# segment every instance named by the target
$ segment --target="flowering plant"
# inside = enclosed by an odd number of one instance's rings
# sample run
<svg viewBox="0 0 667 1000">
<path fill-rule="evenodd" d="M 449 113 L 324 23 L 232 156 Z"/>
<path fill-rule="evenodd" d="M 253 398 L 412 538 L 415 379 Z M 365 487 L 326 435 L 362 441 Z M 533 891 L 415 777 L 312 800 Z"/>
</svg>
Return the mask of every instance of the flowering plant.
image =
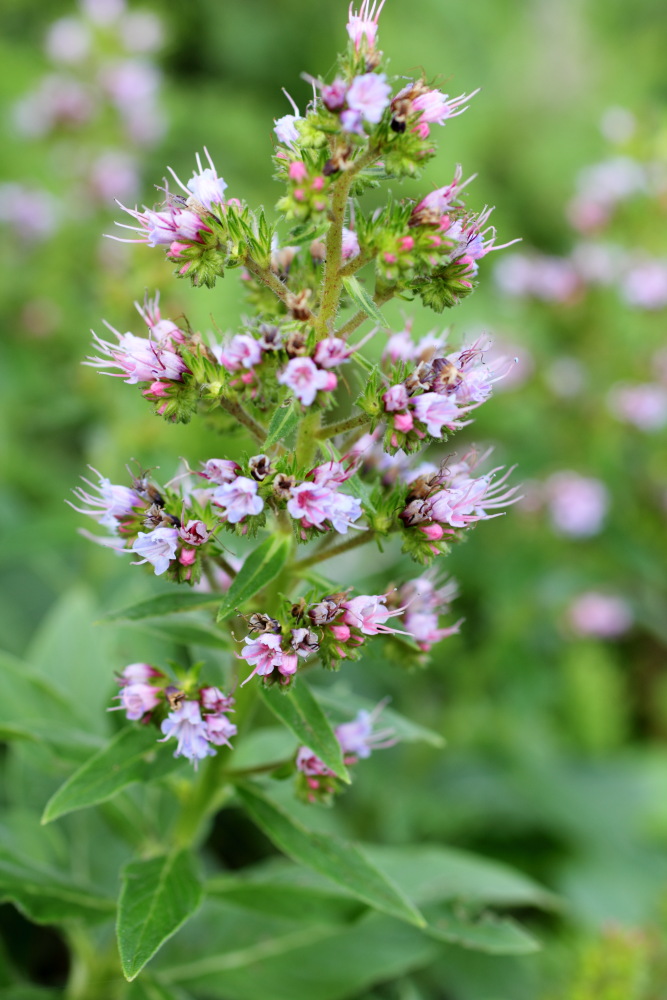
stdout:
<svg viewBox="0 0 667 1000">
<path fill-rule="evenodd" d="M 396 862 L 304 826 L 296 816 L 314 803 L 329 803 L 351 783 L 351 773 L 374 751 L 402 741 L 441 744 L 440 736 L 341 687 L 328 674 L 373 650 L 406 667 L 422 665 L 431 647 L 461 627 L 449 617 L 457 586 L 439 571 L 443 555 L 478 521 L 495 518 L 518 496 L 509 474 L 470 447 L 435 464 L 411 457 L 468 424 L 513 362 L 486 362 L 483 338 L 456 348 L 434 333 L 415 343 L 409 327 L 364 350 L 388 326 L 380 308 L 392 298 L 416 299 L 439 314 L 472 292 L 480 259 L 497 247 L 488 209 L 476 214 L 464 205 L 462 173 L 417 201 L 390 197 L 383 209 L 368 209 L 361 196 L 386 181 L 416 176 L 435 152 L 434 129 L 465 111 L 470 94 L 451 98 L 424 78 L 399 83 L 388 76 L 378 42 L 380 4 L 364 2 L 347 20 L 348 45 L 333 80 L 312 79 L 313 99 L 303 115 L 296 106 L 275 124 L 275 169 L 285 193 L 278 203 L 282 226 L 231 193 L 208 152 L 185 184 L 173 172 L 160 207 L 127 209 L 124 240 L 162 249 L 178 276 L 208 287 L 236 268 L 254 315 L 220 342 L 162 315 L 158 294 L 137 307 L 145 333 L 110 331 L 109 340 L 96 334 L 88 364 L 138 387 L 148 404 L 170 425 L 202 416 L 238 445 L 232 458 L 221 451 L 194 468 L 187 462 L 166 482 L 135 466 L 121 485 L 95 471 L 74 494 L 73 507 L 96 522 L 101 532 L 88 537 L 179 586 L 111 615 L 115 620 L 148 621 L 159 634 L 211 652 L 210 658 L 119 663 L 113 719 L 126 718 L 109 741 L 95 746 L 69 777 L 51 796 L 43 818 L 47 823 L 92 806 L 121 827 L 122 888 L 117 902 L 83 884 L 65 909 L 62 919 L 116 916 L 121 972 L 131 982 L 177 930 L 192 918 L 194 961 L 175 965 L 167 948 L 142 978 L 146 992 L 113 995 L 170 997 L 219 990 L 220 946 L 201 930 L 212 912 L 222 927 L 237 927 L 239 910 L 260 912 L 264 923 L 241 937 L 260 949 L 263 935 L 298 934 L 299 946 L 351 934 L 365 945 L 376 935 L 428 950 L 453 942 L 489 950 L 529 951 L 535 944 L 514 923 L 479 912 L 494 894 L 447 882 L 448 852 L 398 851 Z M 202 876 L 196 853 L 220 815 L 238 808 L 288 858 L 274 869 L 257 866 L 240 876 Z M 326 561 L 366 545 L 398 550 L 420 566 L 402 581 L 360 594 L 346 572 L 324 571 Z M 116 952 L 110 949 L 92 973 L 93 938 L 70 937 L 86 970 L 77 997 L 99 996 L 100 983 L 115 972 Z M 141 782 L 165 824 L 137 824 L 131 786 Z M 527 881 L 507 889 L 503 902 L 544 903 L 538 888 Z M 259 712 L 281 726 L 252 725 Z M 292 928 L 315 911 L 315 927 Z M 223 995 L 250 995 L 226 982 Z M 361 985 L 382 974 L 384 959 Z"/>
</svg>

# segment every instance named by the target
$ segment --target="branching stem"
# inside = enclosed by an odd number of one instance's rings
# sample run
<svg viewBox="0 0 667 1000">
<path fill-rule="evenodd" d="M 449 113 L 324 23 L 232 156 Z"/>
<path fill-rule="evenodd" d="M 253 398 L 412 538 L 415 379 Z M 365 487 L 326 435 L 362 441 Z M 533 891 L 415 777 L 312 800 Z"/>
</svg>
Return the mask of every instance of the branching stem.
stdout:
<svg viewBox="0 0 667 1000">
<path fill-rule="evenodd" d="M 344 542 L 329 548 L 325 551 L 317 551 L 311 556 L 299 561 L 292 566 L 292 572 L 299 572 L 322 561 L 326 560 L 367 543 L 375 537 L 375 531 L 369 530 L 355 535 Z"/>
</svg>

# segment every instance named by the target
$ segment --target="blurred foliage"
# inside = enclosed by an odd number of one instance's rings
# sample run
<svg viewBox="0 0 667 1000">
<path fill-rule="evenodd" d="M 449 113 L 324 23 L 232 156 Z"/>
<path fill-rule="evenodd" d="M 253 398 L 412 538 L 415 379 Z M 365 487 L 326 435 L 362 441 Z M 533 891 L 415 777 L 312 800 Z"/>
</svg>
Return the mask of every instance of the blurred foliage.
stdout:
<svg viewBox="0 0 667 1000">
<path fill-rule="evenodd" d="M 640 314 L 603 288 L 556 306 L 502 299 L 483 261 L 480 287 L 458 312 L 453 339 L 486 329 L 533 360 L 528 380 L 485 405 L 468 439 L 494 443 L 497 463 L 518 463 L 520 479 L 541 481 L 561 468 L 604 481 L 612 500 L 603 530 L 595 538 L 565 539 L 552 529 L 544 512 L 513 509 L 455 550 L 445 567 L 461 581 L 463 632 L 436 648 L 430 670 L 408 674 L 380 659 L 355 675 L 355 689 L 376 698 L 389 693 L 402 713 L 447 735 L 445 752 L 411 744 L 369 761 L 336 812 L 308 813 L 308 823 L 386 845 L 417 841 L 464 847 L 513 864 L 563 896 L 563 914 L 531 917 L 544 951 L 517 958 L 486 956 L 451 947 L 423 955 L 401 940 L 406 958 L 358 1000 L 655 1000 L 667 992 L 664 920 L 667 891 L 667 717 L 664 495 L 667 488 L 664 440 L 613 420 L 604 402 L 610 386 L 625 379 L 646 380 L 651 356 L 664 336 L 665 309 Z M 70 205 L 55 240 L 29 244 L 7 231 L 0 250 L 2 341 L 0 384 L 3 465 L 0 629 L 5 647 L 41 667 L 67 693 L 69 675 L 89 679 L 76 696 L 84 709 L 100 713 L 108 698 L 112 671 L 155 641 L 132 629 L 107 649 L 90 623 L 97 612 L 149 594 L 154 584 L 76 536 L 77 519 L 63 501 L 88 462 L 114 479 L 131 456 L 171 476 L 182 454 L 194 462 L 220 450 L 214 430 L 162 426 L 133 391 L 79 365 L 103 317 L 120 329 L 133 328 L 132 300 L 162 285 L 165 314 L 186 314 L 194 327 L 232 329 L 244 307 L 232 278 L 210 291 L 174 286 L 158 253 L 100 242 L 118 214 L 111 201 L 85 213 Z M 435 0 L 389 1 L 382 17 L 382 45 L 398 67 L 438 67 L 452 94 L 483 87 L 468 113 L 447 126 L 450 163 L 401 188 L 408 195 L 448 180 L 457 161 L 480 175 L 471 188 L 470 204 L 495 204 L 500 242 L 518 235 L 543 253 L 566 253 L 573 239 L 564 212 L 578 170 L 606 155 L 597 122 L 610 104 L 632 109 L 664 159 L 664 9 L 659 0 L 561 0 L 480 0 L 463 8 Z M 163 3 L 149 5 L 166 23 L 167 40 L 161 59 L 169 130 L 159 145 L 142 153 L 143 198 L 150 205 L 167 164 L 186 176 L 195 152 L 206 144 L 229 184 L 229 192 L 271 207 L 278 190 L 269 177 L 272 119 L 289 111 L 281 86 L 303 107 L 310 87 L 298 74 L 333 64 L 348 4 L 312 5 L 303 0 Z M 6 0 L 3 10 L 1 99 L 8 108 L 48 69 L 41 47 L 48 22 L 71 11 L 70 3 Z M 629 599 L 637 625 L 615 643 L 575 637 L 565 622 L 566 606 L 582 590 L 607 586 Z M 18 136 L 7 114 L 0 149 L 2 179 L 40 185 L 58 195 L 64 183 L 60 146 Z M 0 922 L 13 963 L 41 985 L 60 985 L 65 957 L 56 935 L 35 930 L 29 952 L 15 945 L 34 930 L 9 907 L 2 908 Z M 210 846 L 231 868 L 256 861 L 268 847 L 229 810 L 213 830 Z M 628 205 L 618 231 L 664 255 L 664 208 Z M 564 355 L 584 367 L 588 381 L 575 396 L 554 393 L 546 373 Z M 6 776 L 14 789 L 35 772 L 21 754 Z M 26 816 L 43 806 L 49 787 L 25 788 Z M 378 582 L 362 557 L 349 568 L 358 586 Z M 59 637 L 76 633 L 81 663 L 76 668 Z M 95 843 L 86 819 L 67 828 L 82 843 Z M 0 998 L 13 980 L 9 962 L 0 955 Z M 420 313 L 414 330 L 426 333 L 433 320 Z M 385 310 L 397 330 L 403 323 L 398 307 Z M 70 589 L 85 578 L 95 597 Z M 31 823 L 12 815 L 7 825 Z"/>
</svg>

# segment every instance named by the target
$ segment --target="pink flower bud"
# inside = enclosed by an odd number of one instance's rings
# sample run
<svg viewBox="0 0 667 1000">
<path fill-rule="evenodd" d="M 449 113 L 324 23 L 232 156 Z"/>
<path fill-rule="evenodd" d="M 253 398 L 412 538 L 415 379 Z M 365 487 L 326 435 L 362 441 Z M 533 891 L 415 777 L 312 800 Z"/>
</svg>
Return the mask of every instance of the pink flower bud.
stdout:
<svg viewBox="0 0 667 1000">
<path fill-rule="evenodd" d="M 392 386 L 383 394 L 382 399 L 384 403 L 386 411 L 391 412 L 398 410 L 402 410 L 407 408 L 409 401 L 407 390 L 402 382 Z"/>
<path fill-rule="evenodd" d="M 411 236 L 407 236 L 400 239 L 399 242 L 400 247 L 403 251 L 407 252 L 411 251 L 414 247 L 414 238 Z"/>
<path fill-rule="evenodd" d="M 395 254 L 386 251 L 383 255 L 385 263 L 390 264 L 394 264 L 397 262 L 397 258 Z"/>
<path fill-rule="evenodd" d="M 181 565 L 188 566 L 192 565 L 196 559 L 196 549 L 188 549 L 186 548 L 181 551 L 178 557 L 178 560 Z"/>
<path fill-rule="evenodd" d="M 302 202 L 305 198 L 305 194 L 303 188 L 298 188 L 294 190 L 293 195 L 296 200 Z"/>
<path fill-rule="evenodd" d="M 289 178 L 297 182 L 304 180 L 307 176 L 307 169 L 305 165 L 302 161 L 293 161 L 289 167 Z"/>
<path fill-rule="evenodd" d="M 164 397 L 168 395 L 168 391 L 170 387 L 170 383 L 162 382 L 158 380 L 152 383 L 149 388 L 145 392 L 146 395 L 151 395 L 159 397 Z"/>
<path fill-rule="evenodd" d="M 338 382 L 337 375 L 333 372 L 329 370 L 327 381 L 323 386 L 323 391 L 332 391 L 336 389 Z"/>
<path fill-rule="evenodd" d="M 443 537 L 444 531 L 442 525 L 435 523 L 427 525 L 420 525 L 419 530 L 423 532 L 430 541 L 435 541 L 439 540 Z"/>
<path fill-rule="evenodd" d="M 321 191 L 324 186 L 324 179 L 322 176 L 318 176 L 313 179 L 311 186 L 311 189 L 315 191 Z"/>
<path fill-rule="evenodd" d="M 394 415 L 394 429 L 402 433 L 408 433 L 413 427 L 413 418 L 411 413 L 405 413 L 401 414 L 399 413 Z"/>
<path fill-rule="evenodd" d="M 253 381 L 255 376 L 253 371 L 249 371 L 244 373 L 240 376 L 241 380 L 244 384 L 251 384 Z"/>
<path fill-rule="evenodd" d="M 341 642 L 345 642 L 349 640 L 350 636 L 350 626 L 343 624 L 331 625 L 331 632 L 335 639 Z"/>
</svg>

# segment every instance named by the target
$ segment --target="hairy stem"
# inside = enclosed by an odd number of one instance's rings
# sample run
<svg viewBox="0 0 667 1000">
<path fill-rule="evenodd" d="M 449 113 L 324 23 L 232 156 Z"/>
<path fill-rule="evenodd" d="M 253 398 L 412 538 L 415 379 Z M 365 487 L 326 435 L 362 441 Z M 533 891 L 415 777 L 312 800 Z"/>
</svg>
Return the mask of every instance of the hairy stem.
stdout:
<svg viewBox="0 0 667 1000">
<path fill-rule="evenodd" d="M 361 412 L 344 420 L 325 425 L 317 434 L 318 439 L 328 439 L 342 433 L 352 430 L 370 422 L 370 418 L 365 412 Z"/>
<path fill-rule="evenodd" d="M 249 254 L 244 259 L 244 263 L 245 267 L 278 297 L 286 305 L 289 291 L 283 283 L 270 269 L 261 267 Z"/>
<path fill-rule="evenodd" d="M 299 572 L 306 568 L 360 546 L 372 540 L 375 536 L 375 531 L 368 530 L 355 535 L 351 538 L 340 544 L 329 548 L 325 551 L 318 551 L 311 556 L 299 561 L 292 566 L 292 572 Z"/>
<path fill-rule="evenodd" d="M 225 397 L 221 396 L 219 399 L 220 406 L 247 428 L 262 445 L 266 436 L 264 429 L 237 403 Z"/>
<path fill-rule="evenodd" d="M 296 458 L 298 467 L 311 466 L 314 461 L 317 449 L 317 443 L 321 420 L 321 410 L 310 409 L 300 421 L 296 443 Z"/>
<path fill-rule="evenodd" d="M 340 278 L 348 277 L 355 274 L 374 258 L 372 252 L 367 251 L 361 253 L 340 268 L 339 275 Z"/>
</svg>

